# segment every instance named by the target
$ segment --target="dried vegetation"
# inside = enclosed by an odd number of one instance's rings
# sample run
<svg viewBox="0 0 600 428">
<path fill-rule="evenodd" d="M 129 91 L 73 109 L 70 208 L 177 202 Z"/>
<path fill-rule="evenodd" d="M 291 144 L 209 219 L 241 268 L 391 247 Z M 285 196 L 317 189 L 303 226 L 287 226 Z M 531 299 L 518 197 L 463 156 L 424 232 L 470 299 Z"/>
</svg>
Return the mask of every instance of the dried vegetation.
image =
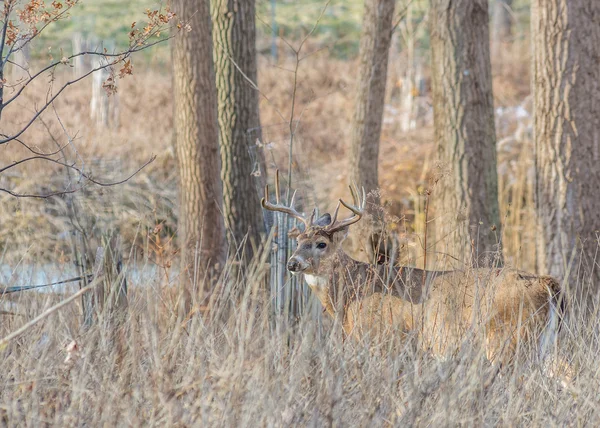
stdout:
<svg viewBox="0 0 600 428">
<path fill-rule="evenodd" d="M 130 296 L 126 317 L 117 328 L 106 328 L 112 320 L 107 316 L 84 333 L 79 303 L 54 313 L 0 351 L 0 424 L 9 426 L 80 425 L 153 426 L 372 426 L 510 425 L 593 426 L 600 420 L 599 383 L 596 360 L 600 349 L 600 331 L 595 323 L 570 318 L 561 334 L 561 350 L 581 373 L 566 386 L 544 375 L 534 359 L 499 373 L 487 363 L 481 345 L 469 341 L 448 360 L 440 361 L 414 351 L 409 337 L 393 354 L 364 343 L 342 343 L 338 329 L 318 317 L 305 317 L 292 325 L 273 317 L 264 285 L 268 269 L 257 259 L 249 271 L 242 275 L 231 259 L 210 301 L 194 300 L 189 318 L 178 316 L 179 281 L 171 266 L 176 256 L 172 238 L 176 232 L 176 183 L 172 141 L 172 112 L 169 74 L 148 70 L 120 83 L 120 128 L 99 130 L 89 119 L 89 88 L 84 82 L 55 105 L 74 143 L 67 156 L 98 178 L 115 179 L 128 175 L 155 154 L 158 158 L 130 181 L 113 188 L 88 187 L 73 196 L 45 200 L 16 199 L 0 194 L 0 264 L 15 272 L 20 265 L 37 265 L 47 262 L 69 265 L 72 247 L 68 237 L 73 227 L 69 212 L 76 206 L 78 219 L 92 235 L 108 230 L 116 231 L 126 244 L 125 261 L 129 274 Z M 345 156 L 353 99 L 353 63 L 331 59 L 323 52 L 311 56 L 301 67 L 296 99 L 299 122 L 294 157 L 295 176 L 306 189 L 301 199 L 306 203 L 332 201 L 343 194 L 347 182 Z M 503 242 L 509 264 L 533 270 L 533 235 L 531 195 L 531 144 L 527 136 L 528 118 L 517 109 L 528 95 L 518 79 L 528 82 L 525 59 L 496 78 L 497 105 L 504 108 L 498 119 L 501 200 L 505 221 Z M 435 169 L 431 125 L 400 134 L 391 107 L 383 130 L 380 180 L 385 203 L 407 242 L 418 248 L 423 221 L 423 191 L 430 185 L 429 176 Z M 288 123 L 293 76 L 283 60 L 277 68 L 264 61 L 260 68 L 261 110 L 264 139 L 261 143 L 273 165 L 287 166 Z M 0 336 L 5 336 L 65 297 L 60 293 L 29 293 L 0 297 L 13 314 L 0 317 Z M 29 164 L 1 176 L 0 186 L 22 191 L 60 189 L 69 178 L 61 169 Z M 24 137 L 46 151 L 65 141 L 62 129 L 52 112 L 43 116 L 47 126 L 33 126 Z M 18 127 L 43 91 L 34 87 L 5 122 Z M 0 148 L 2 162 L 19 157 L 21 148 L 14 142 Z M 19 281 L 17 275 L 6 275 L 0 279 L 7 286 Z M 412 263 L 423 263 L 417 249 L 411 257 Z"/>
</svg>

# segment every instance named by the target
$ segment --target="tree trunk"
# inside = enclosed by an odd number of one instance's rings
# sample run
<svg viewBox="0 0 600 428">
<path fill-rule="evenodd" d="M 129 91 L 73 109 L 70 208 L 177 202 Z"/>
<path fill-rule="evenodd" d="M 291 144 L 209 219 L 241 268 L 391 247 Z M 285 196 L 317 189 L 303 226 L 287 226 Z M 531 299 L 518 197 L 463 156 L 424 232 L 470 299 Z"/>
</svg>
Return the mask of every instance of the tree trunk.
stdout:
<svg viewBox="0 0 600 428">
<path fill-rule="evenodd" d="M 501 68 L 505 65 L 503 59 L 506 55 L 505 54 L 512 36 L 512 22 L 511 7 L 514 0 L 493 0 L 492 21 L 492 40 L 491 44 L 492 52 L 492 57 L 496 60 L 494 64 Z"/>
<path fill-rule="evenodd" d="M 359 73 L 351 139 L 350 175 L 353 182 L 367 193 L 367 208 L 368 220 L 361 223 L 354 233 L 356 236 L 354 253 L 367 242 L 366 253 L 370 262 L 388 257 L 388 240 L 386 236 L 383 211 L 379 205 L 380 200 L 378 178 L 378 160 L 380 139 L 385 101 L 388 61 L 392 32 L 392 20 L 394 12 L 395 0 L 365 0 L 362 32 L 359 51 Z"/>
<path fill-rule="evenodd" d="M 510 41 L 509 40 L 512 34 L 512 24 L 511 7 L 514 0 L 493 0 L 493 9 L 492 13 L 493 21 L 492 20 L 493 35 L 492 39 L 494 43 Z"/>
<path fill-rule="evenodd" d="M 406 34 L 405 38 L 406 46 L 406 71 L 403 80 L 401 95 L 401 107 L 400 128 L 404 133 L 414 128 L 412 126 L 414 117 L 413 116 L 414 101 L 416 85 L 415 76 L 415 41 L 416 35 L 412 24 L 413 4 L 407 5 L 406 30 Z"/>
<path fill-rule="evenodd" d="M 249 243 L 259 244 L 264 230 L 263 214 L 258 193 L 264 185 L 265 170 L 263 152 L 256 146 L 256 141 L 262 138 L 260 126 L 258 99 L 258 91 L 255 86 L 257 79 L 255 12 L 254 0 L 239 1 L 235 0 L 213 0 L 212 5 L 215 68 L 218 99 L 218 117 L 222 164 L 221 176 L 223 181 L 224 211 L 231 246 L 237 248 L 248 238 Z M 246 250 L 251 249 L 250 245 L 245 245 Z"/>
<path fill-rule="evenodd" d="M 353 130 L 351 142 L 351 178 L 359 187 L 364 187 L 366 192 L 372 192 L 378 189 L 378 162 L 379 146 L 384 106 L 387 75 L 388 58 L 392 32 L 392 22 L 395 0 L 365 0 L 365 7 L 363 21 L 363 30 L 360 43 L 359 56 L 360 63 L 357 93 L 353 118 Z M 374 194 L 373 202 L 378 202 L 379 198 Z"/>
<path fill-rule="evenodd" d="M 208 269 L 222 267 L 226 257 L 225 231 L 222 213 L 222 186 L 220 176 L 221 164 L 218 141 L 217 106 L 214 68 L 212 58 L 213 50 L 211 34 L 211 25 L 208 0 L 187 1 L 183 0 L 173 0 L 173 10 L 182 21 L 190 25 L 191 31 L 182 30 L 173 38 L 172 53 L 175 113 L 174 121 L 176 136 L 176 148 L 179 176 L 179 191 L 180 207 L 178 232 L 182 254 L 183 269 L 199 269 L 201 275 Z"/>
<path fill-rule="evenodd" d="M 531 32 L 533 39 L 533 64 L 532 81 L 534 97 L 534 134 L 536 165 L 537 254 L 538 270 L 567 280 L 582 293 L 596 292 L 600 283 L 600 271 L 596 265 L 598 261 L 598 231 L 600 227 L 600 73 L 600 2 L 593 0 L 534 0 L 532 4 Z"/>
<path fill-rule="evenodd" d="M 432 57 L 432 79 L 435 138 L 441 170 L 439 182 L 432 195 L 433 206 L 437 207 L 437 239 L 441 244 L 440 252 L 451 255 L 445 261 L 458 260 L 459 264 L 480 263 L 483 255 L 494 257 L 499 255 L 500 221 L 499 217 L 495 133 L 489 42 L 488 0 L 432 0 L 430 14 Z"/>
</svg>

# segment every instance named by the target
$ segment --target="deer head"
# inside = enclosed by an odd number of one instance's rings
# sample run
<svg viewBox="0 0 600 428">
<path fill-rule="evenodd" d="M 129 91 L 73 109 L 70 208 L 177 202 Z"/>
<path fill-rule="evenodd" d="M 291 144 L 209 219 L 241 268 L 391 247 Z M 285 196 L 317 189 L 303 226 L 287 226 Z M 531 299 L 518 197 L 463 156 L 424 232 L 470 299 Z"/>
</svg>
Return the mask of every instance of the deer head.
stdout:
<svg viewBox="0 0 600 428">
<path fill-rule="evenodd" d="M 305 226 L 304 231 L 297 236 L 297 248 L 288 261 L 287 268 L 293 274 L 301 273 L 319 276 L 326 261 L 331 259 L 341 248 L 341 244 L 348 234 L 348 227 L 362 219 L 366 198 L 363 188 L 362 193 L 362 199 L 359 199 L 359 192 L 356 186 L 350 188 L 353 199 L 353 205 L 348 204 L 340 198 L 332 218 L 328 212 L 316 219 L 316 207 L 308 219 L 294 209 L 294 200 L 296 191 L 292 196 L 289 206 L 282 205 L 279 200 L 279 175 L 277 170 L 276 177 L 276 204 L 268 202 L 269 189 L 265 186 L 265 195 L 261 202 L 264 208 L 271 211 L 283 212 L 301 221 Z M 346 219 L 338 221 L 337 217 L 341 204 L 354 214 Z"/>
</svg>

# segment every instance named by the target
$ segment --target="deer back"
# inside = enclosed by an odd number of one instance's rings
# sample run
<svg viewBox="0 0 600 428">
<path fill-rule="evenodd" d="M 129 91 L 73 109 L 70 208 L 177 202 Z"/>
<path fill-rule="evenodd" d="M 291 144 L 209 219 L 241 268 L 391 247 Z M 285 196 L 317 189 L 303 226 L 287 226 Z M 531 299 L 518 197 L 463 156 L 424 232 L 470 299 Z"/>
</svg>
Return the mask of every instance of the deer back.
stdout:
<svg viewBox="0 0 600 428">
<path fill-rule="evenodd" d="M 464 339 L 478 331 L 483 332 L 487 355 L 491 360 L 511 358 L 516 350 L 518 340 L 535 343 L 548 320 L 550 305 L 560 292 L 560 287 L 557 281 L 550 277 L 532 275 L 512 269 L 474 269 L 462 271 L 426 271 L 404 267 L 395 268 L 392 275 L 385 272 L 383 267 L 376 267 L 357 262 L 353 265 L 354 273 L 344 279 L 343 327 L 346 334 L 361 340 L 366 336 L 377 337 L 394 334 L 405 335 L 411 333 L 417 334 L 422 347 L 438 355 L 443 355 L 456 349 Z M 331 299 L 338 297 L 332 294 Z"/>
</svg>

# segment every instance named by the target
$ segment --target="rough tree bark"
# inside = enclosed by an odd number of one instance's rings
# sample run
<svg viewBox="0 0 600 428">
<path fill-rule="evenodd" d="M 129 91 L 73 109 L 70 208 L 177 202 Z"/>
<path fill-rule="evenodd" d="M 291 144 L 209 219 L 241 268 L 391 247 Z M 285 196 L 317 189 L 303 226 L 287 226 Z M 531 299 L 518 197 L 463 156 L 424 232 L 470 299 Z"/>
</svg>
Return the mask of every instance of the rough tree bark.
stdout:
<svg viewBox="0 0 600 428">
<path fill-rule="evenodd" d="M 231 247 L 239 247 L 248 236 L 248 243 L 259 244 L 264 230 L 263 214 L 257 190 L 263 188 L 265 173 L 263 152 L 257 148 L 255 141 L 262 138 L 259 115 L 258 92 L 254 86 L 257 81 L 255 6 L 254 0 L 213 0 L 211 3 L 213 22 L 214 56 L 218 99 L 218 117 L 222 164 L 221 176 L 223 181 L 224 211 Z M 251 249 L 251 245 L 245 245 L 246 252 Z"/>
<path fill-rule="evenodd" d="M 435 138 L 441 168 L 448 172 L 440 181 L 432 196 L 432 203 L 438 215 L 436 220 L 437 240 L 441 240 L 439 250 L 451 255 L 445 259 L 450 263 L 455 258 L 461 263 L 481 263 L 483 255 L 497 256 L 500 228 L 496 159 L 496 149 L 489 42 L 488 0 L 432 0 L 430 11 L 432 58 L 432 74 Z"/>
<path fill-rule="evenodd" d="M 541 272 L 568 279 L 571 286 L 583 293 L 597 293 L 600 282 L 600 270 L 598 266 L 598 240 L 600 225 L 600 18 L 600 2 L 593 0 L 534 0 L 532 4 L 531 32 L 533 39 L 532 83 L 534 96 L 534 136 L 536 159 L 536 169 L 537 251 L 538 268 Z"/>
<path fill-rule="evenodd" d="M 180 209 L 179 218 L 179 236 L 184 270 L 198 268 L 202 271 L 224 265 L 227 252 L 224 223 L 222 213 L 222 186 L 220 176 L 220 168 L 221 164 L 218 141 L 217 106 L 214 67 L 212 58 L 213 50 L 208 0 L 173 0 L 172 9 L 182 21 L 191 27 L 190 31 L 181 30 L 172 41 L 172 53 L 175 114 L 174 120 L 176 139 L 176 152 L 178 164 Z"/>
<path fill-rule="evenodd" d="M 357 233 L 361 243 L 368 242 L 366 249 L 368 258 L 372 260 L 387 254 L 387 249 L 382 244 L 388 240 L 382 234 L 384 226 L 383 213 L 379 205 L 380 200 L 378 178 L 378 158 L 384 108 L 389 51 L 392 33 L 392 21 L 396 0 L 365 0 L 362 32 L 359 51 L 359 72 L 352 129 L 350 166 L 351 180 L 368 193 L 366 210 L 371 220 L 362 223 Z"/>
</svg>

